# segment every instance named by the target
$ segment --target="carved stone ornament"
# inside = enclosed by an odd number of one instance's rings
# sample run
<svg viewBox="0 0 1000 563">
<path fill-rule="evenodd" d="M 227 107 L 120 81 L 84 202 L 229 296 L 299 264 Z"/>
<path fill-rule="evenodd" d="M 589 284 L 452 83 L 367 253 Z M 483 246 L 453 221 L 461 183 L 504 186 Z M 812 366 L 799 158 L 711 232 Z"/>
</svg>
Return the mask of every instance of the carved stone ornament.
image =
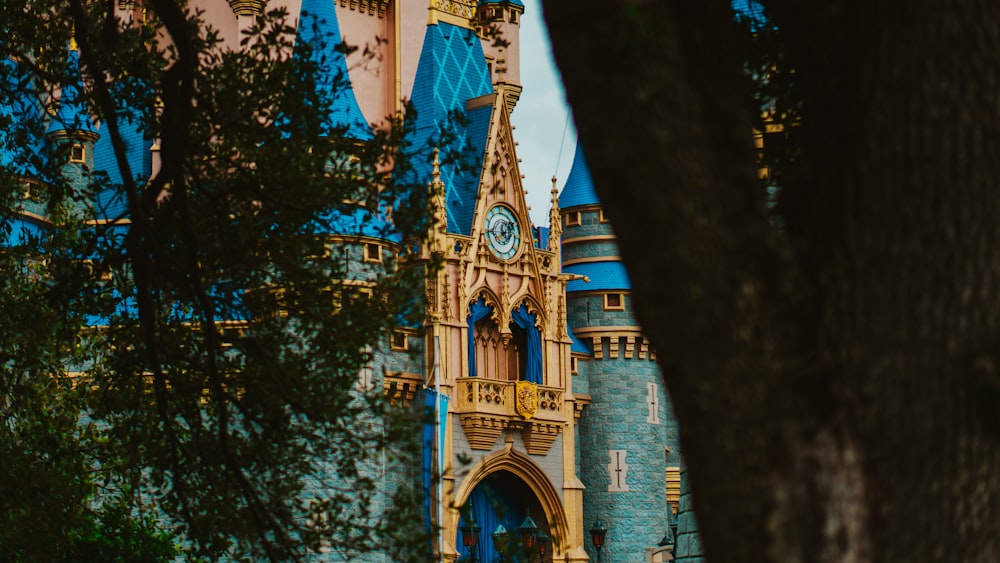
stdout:
<svg viewBox="0 0 1000 563">
<path fill-rule="evenodd" d="M 516 388 L 516 396 L 515 407 L 517 413 L 526 419 L 531 419 L 536 413 L 538 409 L 538 388 L 537 384 L 525 381 L 517 381 Z"/>
<path fill-rule="evenodd" d="M 432 0 L 431 8 L 439 10 L 444 13 L 469 19 L 473 17 L 475 12 L 474 7 L 474 3 L 470 0 Z"/>
<path fill-rule="evenodd" d="M 250 16 L 261 15 L 266 4 L 266 0 L 227 0 L 234 13 L 238 16 Z"/>
</svg>

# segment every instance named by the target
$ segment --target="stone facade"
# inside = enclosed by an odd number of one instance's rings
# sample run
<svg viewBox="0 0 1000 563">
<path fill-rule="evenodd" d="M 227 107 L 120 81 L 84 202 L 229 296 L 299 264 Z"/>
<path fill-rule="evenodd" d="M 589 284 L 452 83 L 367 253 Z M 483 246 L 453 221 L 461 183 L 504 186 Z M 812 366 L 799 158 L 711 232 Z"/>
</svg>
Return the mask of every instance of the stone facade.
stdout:
<svg viewBox="0 0 1000 563">
<path fill-rule="evenodd" d="M 421 326 L 403 327 L 371 351 L 371 362 L 358 376 L 359 386 L 383 388 L 392 402 L 420 406 L 426 395 L 441 397 L 434 438 L 426 443 L 436 476 L 434 483 L 424 483 L 433 501 L 430 518 L 440 531 L 433 547 L 436 559 L 450 562 L 465 556 L 459 529 L 470 513 L 481 519 L 480 559 L 493 562 L 492 533 L 499 524 L 514 530 L 527 514 L 553 541 L 545 561 L 582 562 L 597 556 L 588 530 L 600 519 L 608 528 L 603 561 L 643 563 L 667 532 L 679 501 L 685 553 L 698 553 L 689 496 L 676 491 L 684 486 L 676 424 L 654 353 L 637 323 L 628 279 L 620 260 L 614 234 L 596 199 L 580 148 L 562 194 L 553 187 L 549 229 L 531 226 L 510 118 L 520 95 L 518 24 L 525 7 L 521 0 L 434 0 L 407 2 L 387 0 L 274 0 L 268 8 L 285 7 L 295 23 L 308 11 L 323 34 L 377 50 L 378 66 L 331 50 L 326 72 L 350 77 L 350 96 L 338 96 L 332 113 L 360 140 L 410 98 L 416 107 L 412 157 L 421 180 L 428 186 L 435 220 L 409 263 L 444 265 L 426 276 Z M 404 247 L 384 231 L 360 229 L 326 233 L 333 251 L 342 253 L 347 269 L 344 284 L 362 286 L 373 281 L 371 263 L 395 260 Z M 101 131 L 85 128 L 51 130 L 52 145 L 83 159 L 64 168 L 73 181 L 86 182 L 85 170 L 103 169 L 116 179 L 115 160 L 101 157 Z M 195 0 L 191 3 L 232 49 L 265 2 L 234 0 L 224 3 Z M 456 111 L 466 114 L 458 136 L 482 159 L 473 171 L 444 162 L 424 146 Z M 383 465 L 370 470 L 384 488 L 368 508 L 373 515 L 386 510 L 388 495 L 395 487 L 414 486 L 415 471 Z M 148 178 L 157 170 L 158 144 L 131 132 L 132 168 Z M 491 515 L 478 503 L 484 488 L 491 488 L 509 513 Z M 123 21 L 129 21 L 134 3 L 116 3 Z M 486 31 L 500 28 L 507 45 L 501 48 Z M 384 561 L 386 557 L 373 553 L 363 561 Z"/>
</svg>

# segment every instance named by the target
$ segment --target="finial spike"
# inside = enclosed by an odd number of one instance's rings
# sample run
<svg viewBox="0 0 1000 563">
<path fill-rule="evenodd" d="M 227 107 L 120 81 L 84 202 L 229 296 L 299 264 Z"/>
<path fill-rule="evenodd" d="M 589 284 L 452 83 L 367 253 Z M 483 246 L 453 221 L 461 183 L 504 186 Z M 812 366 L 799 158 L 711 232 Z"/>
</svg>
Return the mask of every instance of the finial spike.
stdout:
<svg viewBox="0 0 1000 563">
<path fill-rule="evenodd" d="M 432 177 L 435 184 L 439 183 L 441 174 L 440 170 L 439 149 L 434 147 L 433 152 L 433 166 Z"/>
</svg>

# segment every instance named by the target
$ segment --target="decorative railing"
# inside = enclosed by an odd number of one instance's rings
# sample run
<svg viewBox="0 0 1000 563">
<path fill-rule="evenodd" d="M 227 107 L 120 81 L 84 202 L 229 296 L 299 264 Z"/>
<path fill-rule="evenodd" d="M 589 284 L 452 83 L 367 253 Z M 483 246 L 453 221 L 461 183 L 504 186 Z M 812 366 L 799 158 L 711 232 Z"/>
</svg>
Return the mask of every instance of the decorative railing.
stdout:
<svg viewBox="0 0 1000 563">
<path fill-rule="evenodd" d="M 432 8 L 448 14 L 471 20 L 475 12 L 475 3 L 471 0 L 432 0 Z"/>
<path fill-rule="evenodd" d="M 491 450 L 504 429 L 520 430 L 529 453 L 545 454 L 567 420 L 563 410 L 563 389 L 531 384 L 523 382 L 500 380 L 476 377 L 458 378 L 456 391 L 457 399 L 456 411 L 472 449 Z"/>
</svg>

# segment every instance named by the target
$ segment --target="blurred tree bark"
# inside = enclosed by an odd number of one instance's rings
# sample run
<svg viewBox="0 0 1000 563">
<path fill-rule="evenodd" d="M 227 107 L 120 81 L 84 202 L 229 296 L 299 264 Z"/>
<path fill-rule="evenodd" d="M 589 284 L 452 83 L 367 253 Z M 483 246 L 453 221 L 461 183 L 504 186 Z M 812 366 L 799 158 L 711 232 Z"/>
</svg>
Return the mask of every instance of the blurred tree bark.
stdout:
<svg viewBox="0 0 1000 563">
<path fill-rule="evenodd" d="M 1000 554 L 1000 372 L 1000 195 L 1000 3 L 981 1 L 945 6 L 928 2 L 828 3 L 776 0 L 764 3 L 783 37 L 802 103 L 801 156 L 785 175 L 778 211 L 785 227 L 774 229 L 757 177 L 751 129 L 755 119 L 745 67 L 748 40 L 726 1 L 581 0 L 568 4 L 545 0 L 553 46 L 595 183 L 616 230 L 644 328 L 657 350 L 675 406 L 706 554 L 711 561 L 994 561 Z"/>
</svg>

